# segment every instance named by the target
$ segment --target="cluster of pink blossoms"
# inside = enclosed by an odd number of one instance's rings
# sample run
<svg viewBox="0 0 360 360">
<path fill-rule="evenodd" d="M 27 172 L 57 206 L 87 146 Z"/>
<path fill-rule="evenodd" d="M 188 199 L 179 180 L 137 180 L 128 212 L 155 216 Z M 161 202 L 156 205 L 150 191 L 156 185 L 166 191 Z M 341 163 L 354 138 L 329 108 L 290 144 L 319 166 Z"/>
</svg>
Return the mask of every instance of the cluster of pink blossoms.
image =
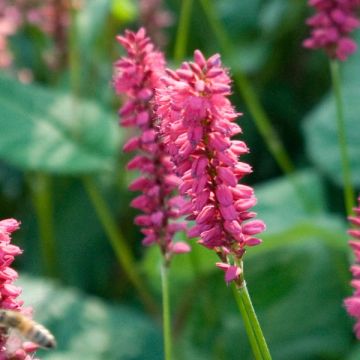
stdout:
<svg viewBox="0 0 360 360">
<path fill-rule="evenodd" d="M 166 45 L 167 41 L 166 35 L 164 32 L 165 28 L 169 27 L 173 23 L 173 18 L 171 13 L 163 8 L 163 0 L 139 0 L 139 15 L 141 23 L 146 29 L 151 38 L 157 45 L 162 46 Z"/>
<path fill-rule="evenodd" d="M 76 6 L 69 0 L 0 0 L 0 68 L 8 68 L 12 63 L 13 57 L 8 42 L 9 37 L 14 35 L 23 25 L 30 24 L 39 28 L 40 30 L 54 38 L 56 45 L 56 54 L 45 54 L 51 64 L 59 60 L 55 58 L 62 49 L 58 48 L 65 46 L 65 32 L 69 22 L 69 11 L 72 6 Z"/>
<path fill-rule="evenodd" d="M 356 263 L 351 267 L 351 271 L 354 277 L 351 283 L 355 290 L 353 295 L 345 300 L 345 305 L 347 310 L 349 314 L 357 319 L 354 329 L 356 335 L 359 340 L 360 338 L 360 196 L 358 199 L 358 207 L 354 208 L 355 216 L 350 216 L 349 220 L 355 227 L 355 228 L 348 230 L 348 234 L 354 239 L 349 241 L 349 243 L 353 250 L 356 259 Z"/>
<path fill-rule="evenodd" d="M 31 309 L 22 309 L 23 301 L 19 300 L 18 297 L 21 293 L 21 289 L 12 283 L 19 277 L 16 271 L 10 267 L 16 256 L 22 253 L 22 250 L 18 247 L 11 244 L 11 233 L 19 228 L 19 222 L 13 219 L 0 220 L 0 309 L 6 309 L 15 311 L 19 311 L 29 316 L 31 315 Z M 30 342 L 26 342 L 19 344 L 16 338 L 10 338 L 3 328 L 0 331 L 0 360 L 28 360 L 33 359 L 32 353 L 37 349 L 37 345 Z"/>
<path fill-rule="evenodd" d="M 125 35 L 117 38 L 121 45 L 125 48 L 127 55 L 116 62 L 113 83 L 117 93 L 123 95 L 125 101 L 119 112 L 121 119 L 120 124 L 125 127 L 137 128 L 137 135 L 133 137 L 124 145 L 123 150 L 127 152 L 136 150 L 138 154 L 128 163 L 127 169 L 138 169 L 142 175 L 128 187 L 133 191 L 142 191 L 141 195 L 137 196 L 131 203 L 132 207 L 139 209 L 144 213 L 135 217 L 135 223 L 142 227 L 142 232 L 145 236 L 143 240 L 143 245 L 159 244 L 167 262 L 174 253 L 188 252 L 191 248 L 184 242 L 173 242 L 173 238 L 176 233 L 186 228 L 186 224 L 182 222 L 171 221 L 179 217 L 180 211 L 184 201 L 178 196 L 173 196 L 173 192 L 178 185 L 180 180 L 173 172 L 173 165 L 169 157 L 164 150 L 164 146 L 159 140 L 153 103 L 151 101 L 154 95 L 155 88 L 160 85 L 160 77 L 164 75 L 165 61 L 162 53 L 155 50 L 143 27 L 136 33 L 126 30 Z"/>
<path fill-rule="evenodd" d="M 206 60 L 200 51 L 196 49 L 193 62 L 185 62 L 178 71 L 167 70 L 167 76 L 163 77 L 164 86 L 158 88 L 156 94 L 157 114 L 161 121 L 161 130 L 167 150 L 172 157 L 177 174 L 181 177 L 180 193 L 190 199 L 183 209 L 183 215 L 188 215 L 187 219 L 195 221 L 195 225 L 187 232 L 190 237 L 200 236 L 200 243 L 208 248 L 215 250 L 222 261 L 216 265 L 225 271 L 225 282 L 236 281 L 240 286 L 242 282 L 242 268 L 241 261 L 247 246 L 258 245 L 262 241 L 255 236 L 266 228 L 262 220 L 254 220 L 256 213 L 249 210 L 256 204 L 253 188 L 237 182 L 252 171 L 249 165 L 238 160 L 239 156 L 248 153 L 248 148 L 243 141 L 229 139 L 234 135 L 241 133 L 241 128 L 234 122 L 238 114 L 234 110 L 228 98 L 231 92 L 229 76 L 221 64 L 219 55 L 215 55 Z"/>
<path fill-rule="evenodd" d="M 360 0 L 309 0 L 309 5 L 315 7 L 318 12 L 307 20 L 307 24 L 312 28 L 311 37 L 302 42 L 305 47 L 313 49 L 323 48 L 330 58 L 336 58 L 343 61 L 350 55 L 356 51 L 357 47 L 356 43 L 348 35 L 355 29 L 360 26 L 360 22 L 356 13 L 360 5 Z"/>
</svg>

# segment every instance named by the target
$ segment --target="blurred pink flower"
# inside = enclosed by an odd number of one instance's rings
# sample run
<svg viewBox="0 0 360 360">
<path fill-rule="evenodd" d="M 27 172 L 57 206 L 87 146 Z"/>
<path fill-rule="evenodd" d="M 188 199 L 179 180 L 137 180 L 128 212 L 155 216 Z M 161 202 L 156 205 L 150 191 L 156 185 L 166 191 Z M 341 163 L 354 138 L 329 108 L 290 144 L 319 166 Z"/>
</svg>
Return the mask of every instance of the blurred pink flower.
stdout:
<svg viewBox="0 0 360 360">
<path fill-rule="evenodd" d="M 254 236 L 265 230 L 265 224 L 260 220 L 252 220 L 257 215 L 249 209 L 256 204 L 253 188 L 237 182 L 252 171 L 249 165 L 238 160 L 239 156 L 247 153 L 248 149 L 245 143 L 239 140 L 231 140 L 232 136 L 241 133 L 241 128 L 234 122 L 238 114 L 234 110 L 228 98 L 230 94 L 230 79 L 217 54 L 206 60 L 200 51 L 196 49 L 193 62 L 185 62 L 178 71 L 167 70 L 167 76 L 163 77 L 164 86 L 158 88 L 156 94 L 157 114 L 161 121 L 161 132 L 164 138 L 164 142 L 175 164 L 177 173 L 181 178 L 180 193 L 190 199 L 182 209 L 183 215 L 188 215 L 187 220 L 194 220 L 195 224 L 187 235 L 192 237 L 200 236 L 200 243 L 206 247 L 215 250 L 222 262 L 216 265 L 225 271 L 225 278 L 227 282 L 234 280 L 241 282 L 241 270 L 240 263 L 246 247 L 259 244 L 261 240 Z"/>
<path fill-rule="evenodd" d="M 344 301 L 346 309 L 350 315 L 356 318 L 356 323 L 354 327 L 354 331 L 358 339 L 360 339 L 360 195 L 358 198 L 358 207 L 353 209 L 355 213 L 355 216 L 351 216 L 348 218 L 351 224 L 355 227 L 349 230 L 348 229 L 348 234 L 354 239 L 349 241 L 351 247 L 355 256 L 355 264 L 351 266 L 351 271 L 354 278 L 351 283 L 355 290 L 352 296 L 348 298 Z"/>
<path fill-rule="evenodd" d="M 8 68 L 12 63 L 13 57 L 8 45 L 8 38 L 16 33 L 22 27 L 27 24 L 33 25 L 54 39 L 54 48 L 50 51 L 44 54 L 45 59 L 50 66 L 54 67 L 58 67 L 65 61 L 67 41 L 66 40 L 66 33 L 70 18 L 70 9 L 75 6 L 80 6 L 79 1 L 59 0 L 0 0 L 0 68 Z"/>
<path fill-rule="evenodd" d="M 147 36 L 145 31 L 143 27 L 136 33 L 127 30 L 124 36 L 119 36 L 118 40 L 127 52 L 127 56 L 123 57 L 115 63 L 113 82 L 116 92 L 124 97 L 125 102 L 119 111 L 120 117 L 120 124 L 125 127 L 137 128 L 137 135 L 129 139 L 123 148 L 126 153 L 137 150 L 137 154 L 128 164 L 127 169 L 137 169 L 141 173 L 140 177 L 133 181 L 129 188 L 133 191 L 139 191 L 143 193 L 131 201 L 131 206 L 144 212 L 135 218 L 135 223 L 140 226 L 145 237 L 142 241 L 144 245 L 158 244 L 167 261 L 173 254 L 187 252 L 191 249 L 184 243 L 173 243 L 173 237 L 177 232 L 185 229 L 185 223 L 170 221 L 177 218 L 183 205 L 182 197 L 171 197 L 180 180 L 173 174 L 173 166 L 169 156 L 165 154 L 163 145 L 160 141 L 157 129 L 155 115 L 152 100 L 156 86 L 160 85 L 160 77 L 164 74 L 165 60 L 163 54 L 155 50 L 153 45 Z"/>
<path fill-rule="evenodd" d="M 336 58 L 342 61 L 346 60 L 348 56 L 355 52 L 357 48 L 355 41 L 348 36 L 353 30 L 360 26 L 360 22 L 358 17 L 356 11 L 360 4 L 360 0 L 309 0 L 308 4 L 317 10 L 316 14 L 308 19 L 307 23 L 312 29 L 310 37 L 303 42 L 303 46 L 307 48 L 314 49 L 323 48 L 330 58 Z"/>
<path fill-rule="evenodd" d="M 21 293 L 21 288 L 12 284 L 18 277 L 18 273 L 10 267 L 16 256 L 22 253 L 21 249 L 15 245 L 11 245 L 11 233 L 18 229 L 20 224 L 17 220 L 13 219 L 0 220 L 0 309 L 4 309 L 22 312 L 27 316 L 31 316 L 32 308 L 23 309 L 23 301 L 19 300 L 18 297 Z M 38 348 L 35 344 L 27 342 L 19 341 L 19 339 L 8 335 L 6 329 L 0 328 L 0 359 L 9 360 L 11 359 L 22 360 L 32 359 L 32 353 Z"/>
<path fill-rule="evenodd" d="M 170 26 L 173 22 L 173 18 L 170 12 L 163 9 L 163 0 L 139 0 L 139 14 L 141 23 L 146 29 L 151 38 L 157 45 L 162 46 L 166 45 L 167 39 L 165 34 L 164 29 Z"/>
</svg>

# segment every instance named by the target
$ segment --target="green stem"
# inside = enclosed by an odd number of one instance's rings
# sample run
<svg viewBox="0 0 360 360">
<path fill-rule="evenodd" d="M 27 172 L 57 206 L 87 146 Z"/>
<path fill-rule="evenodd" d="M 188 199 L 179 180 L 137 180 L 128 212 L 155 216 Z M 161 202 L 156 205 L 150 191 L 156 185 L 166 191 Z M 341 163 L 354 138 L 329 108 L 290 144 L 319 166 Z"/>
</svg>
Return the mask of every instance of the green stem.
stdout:
<svg viewBox="0 0 360 360">
<path fill-rule="evenodd" d="M 233 287 L 234 295 L 244 322 L 246 331 L 253 353 L 256 360 L 271 360 L 271 356 L 265 339 L 263 334 L 249 295 L 245 281 L 243 281 L 243 285 L 240 287 L 234 284 Z"/>
<path fill-rule="evenodd" d="M 174 61 L 179 62 L 183 60 L 185 56 L 189 29 L 189 25 L 191 16 L 191 11 L 193 0 L 183 0 L 181 10 L 179 24 L 177 30 L 177 32 L 174 53 Z"/>
<path fill-rule="evenodd" d="M 77 10 L 73 7 L 70 12 L 70 25 L 68 39 L 68 43 L 69 51 L 68 58 L 70 77 L 70 84 L 73 94 L 75 98 L 79 97 L 81 89 L 80 88 L 81 81 L 80 76 L 80 56 L 78 43 L 77 39 L 78 35 L 77 22 Z"/>
<path fill-rule="evenodd" d="M 312 209 L 308 199 L 304 195 L 304 191 L 293 174 L 295 168 L 285 148 L 276 131 L 273 127 L 254 90 L 244 73 L 238 68 L 234 76 L 235 84 L 242 96 L 259 132 L 273 157 L 282 171 L 287 175 L 294 187 L 304 205 L 304 208 L 309 211 Z M 212 29 L 226 57 L 231 58 L 233 54 L 233 45 L 217 16 L 211 0 L 200 0 L 203 10 Z"/>
<path fill-rule="evenodd" d="M 171 357 L 172 351 L 171 327 L 170 312 L 169 290 L 168 281 L 168 268 L 164 261 L 161 267 L 162 292 L 162 296 L 163 318 L 163 330 L 164 352 L 164 360 L 171 360 L 172 356 Z"/>
<path fill-rule="evenodd" d="M 33 173 L 30 178 L 29 181 L 33 203 L 35 208 L 39 229 L 40 246 L 45 274 L 51 277 L 55 277 L 58 275 L 57 266 L 57 261 L 53 217 L 51 181 L 51 177 L 43 173 Z"/>
<path fill-rule="evenodd" d="M 151 295 L 146 291 L 146 287 L 138 272 L 138 267 L 128 246 L 113 217 L 110 210 L 92 178 L 89 175 L 83 178 L 84 186 L 89 196 L 100 221 L 106 233 L 111 245 L 120 264 L 129 279 L 137 291 L 147 309 L 153 314 L 157 315 L 157 307 Z"/>
<path fill-rule="evenodd" d="M 345 123 L 343 102 L 340 76 L 339 65 L 337 60 L 330 60 L 330 68 L 335 101 L 336 107 L 336 116 L 338 136 L 343 177 L 344 185 L 344 200 L 347 214 L 351 215 L 354 204 L 355 194 L 352 184 L 351 168 L 349 159 L 348 152 L 346 137 L 346 132 Z"/>
</svg>

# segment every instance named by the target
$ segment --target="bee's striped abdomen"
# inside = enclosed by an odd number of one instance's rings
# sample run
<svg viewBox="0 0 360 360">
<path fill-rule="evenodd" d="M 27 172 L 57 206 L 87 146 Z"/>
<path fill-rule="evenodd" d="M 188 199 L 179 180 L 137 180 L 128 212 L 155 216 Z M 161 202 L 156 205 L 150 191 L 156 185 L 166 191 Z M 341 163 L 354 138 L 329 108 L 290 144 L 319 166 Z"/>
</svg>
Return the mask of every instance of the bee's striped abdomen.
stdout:
<svg viewBox="0 0 360 360">
<path fill-rule="evenodd" d="M 8 310 L 0 310 L 0 326 L 17 330 L 23 337 L 30 341 L 35 343 L 39 346 L 45 348 L 53 348 L 56 346 L 56 342 L 54 336 L 43 326 L 28 318 L 24 315 L 19 312 Z"/>
</svg>

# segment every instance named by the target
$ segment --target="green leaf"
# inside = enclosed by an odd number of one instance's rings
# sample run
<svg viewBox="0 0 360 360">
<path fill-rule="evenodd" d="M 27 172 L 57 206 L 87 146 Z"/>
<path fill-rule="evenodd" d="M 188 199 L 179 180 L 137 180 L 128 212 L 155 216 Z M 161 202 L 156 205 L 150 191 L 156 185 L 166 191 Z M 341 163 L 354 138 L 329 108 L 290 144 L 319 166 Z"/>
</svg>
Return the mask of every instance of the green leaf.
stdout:
<svg viewBox="0 0 360 360">
<path fill-rule="evenodd" d="M 349 350 L 352 337 L 351 330 L 351 321 L 347 316 L 342 304 L 343 299 L 347 294 L 346 283 L 348 279 L 347 262 L 343 252 L 331 249 L 321 241 L 316 241 L 284 247 L 245 261 L 246 280 L 253 303 L 274 359 L 287 360 L 343 359 Z M 226 287 L 222 274 L 207 278 L 192 301 L 192 312 L 185 326 L 186 338 L 197 350 L 219 359 L 252 359 L 250 347 L 244 331 L 243 322 L 235 304 L 231 290 Z"/>
<path fill-rule="evenodd" d="M 338 217 L 325 211 L 325 201 L 323 185 L 319 176 L 315 172 L 307 170 L 294 174 L 292 183 L 288 178 L 282 177 L 265 183 L 256 187 L 255 192 L 258 199 L 258 203 L 255 208 L 259 218 L 263 220 L 267 226 L 266 230 L 261 236 L 264 241 L 261 245 L 249 250 L 247 256 L 251 256 L 270 249 L 281 247 L 286 244 L 311 241 L 316 237 L 320 238 L 329 245 L 343 249 L 347 247 L 345 221 Z M 302 195 L 299 199 L 299 191 Z"/>
<path fill-rule="evenodd" d="M 330 94 L 308 115 L 304 124 L 305 137 L 307 142 L 306 147 L 309 155 L 314 164 L 337 184 L 343 184 L 337 128 L 335 103 L 332 95 Z M 358 52 L 351 56 L 348 61 L 342 64 L 343 76 L 342 84 L 347 143 L 351 167 L 353 184 L 360 187 L 360 152 L 359 148 L 360 120 L 360 104 L 359 100 L 360 84 L 360 76 L 354 76 L 358 71 L 358 65 L 360 61 L 360 53 Z M 358 37 L 360 40 L 360 32 L 358 32 Z"/>
<path fill-rule="evenodd" d="M 1 77 L 0 82 L 0 126 L 2 130 L 0 136 L 0 158 L 24 170 L 38 170 L 51 173 L 64 174 L 75 174 L 101 171 L 112 168 L 116 159 L 120 140 L 120 133 L 114 116 L 108 114 L 97 104 L 93 102 L 73 99 L 71 96 L 35 85 L 23 85 L 12 79 Z"/>
<path fill-rule="evenodd" d="M 62 359 L 131 360 L 155 360 L 162 357 L 162 346 L 161 335 L 158 330 L 144 314 L 128 307 L 110 305 L 94 297 L 86 296 L 72 289 L 61 288 L 58 284 L 22 275 L 18 283 L 23 289 L 22 297 L 25 301 L 26 306 L 32 306 L 34 310 L 34 319 L 42 324 L 46 325 L 54 334 L 59 345 L 52 351 L 38 351 L 39 357 L 48 360 Z"/>
</svg>

